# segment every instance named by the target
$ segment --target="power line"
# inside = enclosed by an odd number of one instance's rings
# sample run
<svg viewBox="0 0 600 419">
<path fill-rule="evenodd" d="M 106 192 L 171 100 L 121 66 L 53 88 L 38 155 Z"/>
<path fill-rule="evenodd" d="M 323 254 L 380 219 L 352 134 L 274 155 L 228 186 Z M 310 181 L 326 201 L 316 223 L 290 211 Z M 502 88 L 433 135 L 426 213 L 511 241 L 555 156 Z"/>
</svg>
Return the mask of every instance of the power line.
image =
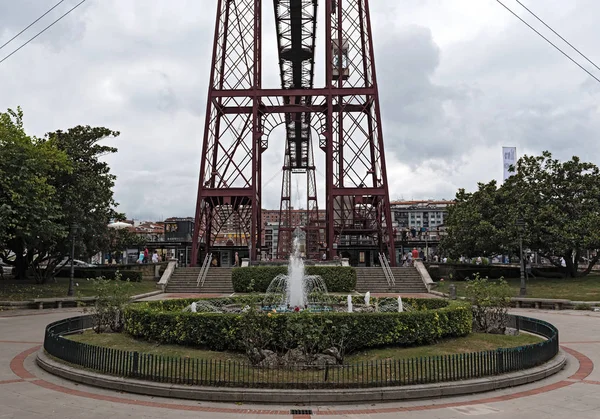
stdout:
<svg viewBox="0 0 600 419">
<path fill-rule="evenodd" d="M 597 69 L 600 70 L 600 68 L 590 59 L 578 49 L 558 33 L 551 27 L 547 24 L 531 10 L 528 8 L 518 0 L 516 0 L 518 4 L 522 6 L 526 10 L 545 26 L 549 29 L 562 40 L 578 53 Z"/>
<path fill-rule="evenodd" d="M 560 52 L 567 58 L 584 71 L 590 76 L 600 83 L 600 79 L 595 76 L 589 71 L 571 57 L 551 41 L 534 28 L 503 3 L 499 0 L 496 1 L 522 22 L 556 49 Z"/>
<path fill-rule="evenodd" d="M 15 39 L 32 26 L 44 17 L 58 6 L 66 0 L 61 0 L 50 9 L 18 33 L 1 46 L 0 45 L 0 50 L 3 48 Z"/>
<path fill-rule="evenodd" d="M 0 64 L 1 64 L 13 55 L 39 36 L 54 25 L 77 8 L 87 0 L 83 0 L 80 2 L 61 16 L 49 25 L 39 32 L 33 37 L 31 38 L 22 45 L 1 60 L 0 59 Z"/>
</svg>

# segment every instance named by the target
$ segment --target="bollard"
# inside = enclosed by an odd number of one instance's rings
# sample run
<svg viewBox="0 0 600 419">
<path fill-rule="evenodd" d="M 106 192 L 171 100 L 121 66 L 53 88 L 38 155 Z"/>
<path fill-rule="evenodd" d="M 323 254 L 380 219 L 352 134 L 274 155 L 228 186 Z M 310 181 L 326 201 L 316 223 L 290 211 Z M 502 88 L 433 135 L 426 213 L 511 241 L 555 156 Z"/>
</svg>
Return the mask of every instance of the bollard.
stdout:
<svg viewBox="0 0 600 419">
<path fill-rule="evenodd" d="M 456 300 L 457 298 L 456 290 L 456 286 L 453 284 L 452 283 L 449 287 L 449 295 L 451 300 Z"/>
</svg>

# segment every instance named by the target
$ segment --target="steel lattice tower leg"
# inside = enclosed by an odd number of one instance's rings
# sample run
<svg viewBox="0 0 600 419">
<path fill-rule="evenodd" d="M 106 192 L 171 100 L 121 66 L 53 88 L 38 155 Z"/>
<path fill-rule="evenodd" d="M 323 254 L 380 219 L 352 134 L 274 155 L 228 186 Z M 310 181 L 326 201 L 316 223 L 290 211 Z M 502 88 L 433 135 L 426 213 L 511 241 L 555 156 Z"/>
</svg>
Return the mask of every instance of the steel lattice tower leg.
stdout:
<svg viewBox="0 0 600 419">
<path fill-rule="evenodd" d="M 292 224 L 291 203 L 291 177 L 292 173 L 290 163 L 291 158 L 290 153 L 289 144 L 286 142 L 282 180 L 278 233 L 277 252 L 276 259 L 283 259 L 289 256 L 292 246 L 292 238 L 294 227 Z"/>
<path fill-rule="evenodd" d="M 250 257 L 255 260 L 261 228 L 261 175 L 261 154 L 266 146 L 262 141 L 261 117 L 259 113 L 260 99 L 255 93 L 261 88 L 261 0 L 218 0 L 213 53 L 205 122 L 192 252 L 192 265 L 197 264 L 200 244 L 204 244 L 207 253 L 213 245 L 217 235 L 225 226 L 237 225 L 241 232 L 236 239 L 237 244 L 250 246 Z M 238 92 L 235 97 L 225 95 L 229 90 Z"/>
<path fill-rule="evenodd" d="M 306 232 L 306 254 L 309 259 L 320 259 L 319 249 L 321 222 L 319 212 L 317 193 L 316 173 L 316 169 L 314 161 L 314 156 L 312 138 L 308 142 L 309 149 L 308 153 L 307 186 L 307 197 Z"/>
<path fill-rule="evenodd" d="M 339 243 L 343 235 L 372 238 L 382 252 L 387 250 L 391 263 L 395 265 L 395 254 L 379 102 L 368 0 L 326 0 L 326 66 L 328 87 L 325 137 L 322 145 L 326 153 L 327 240 L 330 257 L 334 256 L 334 245 Z M 345 95 L 336 95 L 333 91 L 342 89 Z"/>
</svg>

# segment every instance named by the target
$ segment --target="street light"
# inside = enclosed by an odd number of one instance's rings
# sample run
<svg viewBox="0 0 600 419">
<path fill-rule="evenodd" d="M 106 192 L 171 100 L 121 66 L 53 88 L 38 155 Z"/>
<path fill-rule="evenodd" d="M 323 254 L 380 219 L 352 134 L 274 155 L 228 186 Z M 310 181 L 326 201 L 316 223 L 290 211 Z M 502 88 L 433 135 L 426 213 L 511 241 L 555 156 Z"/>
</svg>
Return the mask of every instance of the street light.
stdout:
<svg viewBox="0 0 600 419">
<path fill-rule="evenodd" d="M 526 285 L 524 271 L 523 245 L 522 242 L 522 233 L 525 226 L 525 222 L 522 218 L 518 218 L 515 224 L 517 226 L 519 233 L 520 258 L 520 291 L 519 295 L 522 297 L 526 296 Z"/>
<path fill-rule="evenodd" d="M 77 231 L 78 227 L 74 222 L 71 226 L 71 242 L 72 240 L 71 247 L 71 256 L 70 277 L 69 286 L 67 296 L 74 296 L 74 261 L 75 239 L 75 235 Z"/>
</svg>

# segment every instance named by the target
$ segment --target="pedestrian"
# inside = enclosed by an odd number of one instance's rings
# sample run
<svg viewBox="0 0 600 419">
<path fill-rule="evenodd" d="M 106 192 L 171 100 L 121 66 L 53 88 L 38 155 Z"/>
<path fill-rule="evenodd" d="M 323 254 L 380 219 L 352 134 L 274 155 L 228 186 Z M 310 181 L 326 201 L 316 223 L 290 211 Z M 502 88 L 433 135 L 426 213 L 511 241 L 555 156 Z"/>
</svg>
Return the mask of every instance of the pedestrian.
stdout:
<svg viewBox="0 0 600 419">
<path fill-rule="evenodd" d="M 241 266 L 240 265 L 239 259 L 239 255 L 238 252 L 235 252 L 234 262 L 234 266 L 237 267 Z"/>
<path fill-rule="evenodd" d="M 144 255 L 143 262 L 144 263 L 148 263 L 149 252 L 147 247 L 146 246 L 143 252 L 143 257 Z"/>
<path fill-rule="evenodd" d="M 140 251 L 139 256 L 137 262 L 138 264 L 142 264 L 144 261 L 144 252 L 142 251 Z"/>
<path fill-rule="evenodd" d="M 420 255 L 419 256 L 419 251 L 415 248 L 413 248 L 412 253 L 412 257 L 413 261 L 417 259 L 419 259 Z"/>
<path fill-rule="evenodd" d="M 156 263 L 155 264 L 159 262 L 159 256 L 156 250 L 155 250 L 152 256 L 152 263 Z"/>
</svg>

